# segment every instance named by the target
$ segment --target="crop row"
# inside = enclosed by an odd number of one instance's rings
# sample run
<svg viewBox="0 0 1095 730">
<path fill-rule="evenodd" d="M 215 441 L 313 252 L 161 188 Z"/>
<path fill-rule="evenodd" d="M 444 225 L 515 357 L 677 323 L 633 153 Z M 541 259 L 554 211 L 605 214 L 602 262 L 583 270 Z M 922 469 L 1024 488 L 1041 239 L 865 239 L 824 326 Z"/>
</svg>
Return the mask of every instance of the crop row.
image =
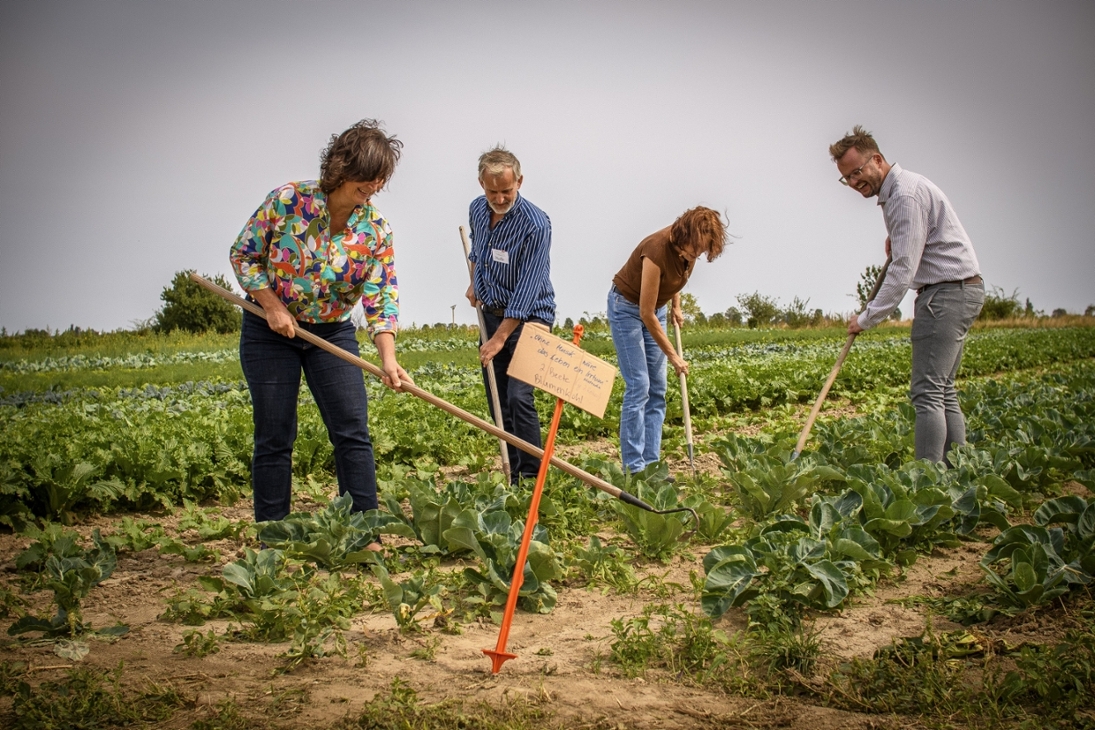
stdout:
<svg viewBox="0 0 1095 730">
<path fill-rule="evenodd" d="M 113 510 L 216 497 L 230 499 L 247 492 L 252 433 L 249 397 L 242 384 L 214 382 L 163 387 L 92 389 L 14 397 L 0 408 L 0 422 L 7 437 L 0 445 L 0 520 L 29 514 L 58 518 L 75 509 Z M 797 347 L 793 356 L 784 351 L 697 363 L 689 382 L 694 414 L 730 413 L 813 397 L 830 365 L 836 348 L 808 343 Z M 465 465 L 472 471 L 482 470 L 494 456 L 497 442 L 428 404 L 370 382 L 370 426 L 382 475 L 397 465 Z M 971 336 L 966 357 L 967 372 L 978 375 L 1089 358 L 1095 355 L 1095 329 L 990 331 Z M 901 385 L 907 381 L 908 345 L 891 337 L 858 344 L 837 384 L 847 394 L 862 394 L 879 387 Z M 463 409 L 483 415 L 485 411 L 478 369 L 433 363 L 414 372 L 417 383 Z M 333 452 L 317 412 L 304 388 L 294 469 L 297 478 L 330 475 Z M 572 443 L 616 433 L 622 385 L 618 382 L 603 421 L 575 408 L 565 408 L 559 440 Z M 680 414 L 675 391 L 670 390 L 670 415 Z M 546 420 L 551 399 L 540 393 L 539 402 Z"/>
<path fill-rule="evenodd" d="M 1095 502 L 1068 496 L 1042 501 L 1071 480 L 1095 489 L 1095 364 L 1083 361 L 1064 374 L 1049 374 L 1018 384 L 1016 378 L 972 384 L 962 396 L 970 423 L 970 443 L 951 452 L 952 469 L 912 459 L 912 408 L 826 424 L 818 429 L 812 450 L 797 461 L 790 460 L 793 434 L 773 443 L 730 437 L 718 443 L 736 508 L 747 518 L 746 535 L 709 553 L 703 564 L 707 573 L 703 604 L 709 615 L 718 616 L 733 606 L 746 605 L 755 622 L 764 623 L 792 618 L 804 609 L 828 609 L 840 606 L 850 594 L 869 585 L 896 565 L 907 565 L 934 546 L 954 546 L 982 525 L 1002 531 L 982 563 L 989 583 L 997 590 L 1000 609 L 1021 609 L 1095 580 Z M 1011 519 L 1036 506 L 1035 525 L 1011 525 Z"/>
</svg>

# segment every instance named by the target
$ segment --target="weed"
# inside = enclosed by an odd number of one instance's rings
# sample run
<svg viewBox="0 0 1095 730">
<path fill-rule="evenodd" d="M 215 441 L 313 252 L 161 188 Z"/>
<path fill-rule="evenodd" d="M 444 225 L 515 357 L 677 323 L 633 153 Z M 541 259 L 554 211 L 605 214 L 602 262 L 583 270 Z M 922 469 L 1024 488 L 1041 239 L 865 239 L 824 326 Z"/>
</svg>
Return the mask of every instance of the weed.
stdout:
<svg viewBox="0 0 1095 730">
<path fill-rule="evenodd" d="M 255 726 L 252 721 L 244 717 L 232 698 L 227 698 L 218 703 L 214 716 L 195 721 L 192 726 L 192 730 L 252 730 Z"/>
<path fill-rule="evenodd" d="M 620 666 L 626 676 L 632 677 L 644 675 L 648 668 L 660 667 L 668 670 L 679 678 L 686 677 L 701 684 L 710 681 L 721 674 L 727 659 L 726 648 L 732 643 L 726 633 L 713 627 L 709 618 L 695 614 L 679 604 L 675 607 L 664 605 L 647 606 L 641 616 L 626 619 L 615 619 L 610 623 L 615 639 L 610 646 L 612 661 Z"/>
<path fill-rule="evenodd" d="M 219 639 L 211 628 L 208 633 L 204 635 L 199 631 L 192 631 L 184 632 L 182 642 L 174 647 L 174 652 L 200 658 L 220 651 Z"/>
<path fill-rule="evenodd" d="M 479 730 L 561 730 L 575 726 L 575 719 L 560 720 L 556 718 L 536 700 L 527 701 L 511 700 L 498 707 L 483 703 L 474 705 L 458 700 L 450 700 L 431 705 L 421 703 L 414 689 L 400 679 L 395 678 L 387 695 L 379 694 L 366 705 L 358 717 L 345 719 L 332 726 L 332 730 L 403 730 L 407 728 L 475 728 Z M 607 722 L 589 723 L 580 721 L 579 726 L 594 729 L 611 727 Z"/>
<path fill-rule="evenodd" d="M 172 689 L 150 684 L 141 692 L 127 691 L 121 686 L 122 666 L 111 672 L 82 667 L 70 670 L 64 680 L 43 682 L 35 688 L 21 681 L 15 689 L 13 700 L 14 730 L 46 730 L 68 728 L 86 728 L 159 722 L 168 720 L 183 703 L 181 696 Z"/>
<path fill-rule="evenodd" d="M 586 585 L 593 586 L 601 585 L 611 587 L 619 593 L 630 593 L 636 590 L 638 582 L 634 572 L 629 563 L 629 556 L 617 546 L 603 546 L 596 534 L 589 537 L 588 548 L 576 548 L 571 566 L 584 580 Z"/>
<path fill-rule="evenodd" d="M 6 585 L 0 585 L 0 618 L 7 618 L 13 615 L 20 616 L 23 614 L 24 600 Z"/>
<path fill-rule="evenodd" d="M 1095 722 L 1090 710 L 1090 699 L 1095 693 L 1095 635 L 1089 627 L 1082 631 L 1070 631 L 1057 645 L 1025 645 L 1017 650 L 967 632 L 933 634 L 930 630 L 919 637 L 897 640 L 889 647 L 879 650 L 871 660 L 855 660 L 836 669 L 826 682 L 827 698 L 836 705 L 861 711 L 919 716 L 948 724 L 993 725 L 1017 721 L 1021 727 L 1070 728 L 1090 728 Z M 1013 654 L 1014 670 L 1002 660 L 1001 654 Z"/>
<path fill-rule="evenodd" d="M 368 667 L 369 662 L 368 647 L 362 643 L 355 646 L 355 651 L 357 658 L 354 664 L 355 669 L 356 668 L 364 669 Z"/>
<path fill-rule="evenodd" d="M 420 641 L 416 642 L 419 646 L 411 652 L 410 657 L 430 662 L 435 661 L 437 650 L 442 641 L 441 637 L 436 635 L 428 635 Z"/>
<path fill-rule="evenodd" d="M 989 594 L 976 594 L 967 596 L 953 597 L 911 596 L 907 598 L 894 600 L 889 602 L 909 607 L 924 606 L 933 613 L 965 626 L 987 622 L 1000 613 L 1009 615 L 1015 612 L 1011 609 L 998 605 Z"/>
<path fill-rule="evenodd" d="M 780 671 L 790 669 L 807 676 L 811 675 L 821 652 L 819 632 L 800 626 L 785 628 L 755 632 L 751 635 L 752 644 L 752 658 L 767 666 L 770 671 Z"/>
<path fill-rule="evenodd" d="M 26 674 L 27 668 L 25 662 L 15 661 L 6 661 L 0 661 L 0 697 L 9 696 L 14 695 Z"/>
</svg>

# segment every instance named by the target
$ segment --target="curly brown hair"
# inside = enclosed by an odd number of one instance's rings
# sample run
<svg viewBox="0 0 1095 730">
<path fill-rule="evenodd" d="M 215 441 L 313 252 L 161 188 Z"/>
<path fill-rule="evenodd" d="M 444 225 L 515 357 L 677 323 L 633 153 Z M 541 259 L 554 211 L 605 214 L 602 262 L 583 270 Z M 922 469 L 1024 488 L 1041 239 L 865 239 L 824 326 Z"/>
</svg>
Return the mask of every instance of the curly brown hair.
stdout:
<svg viewBox="0 0 1095 730">
<path fill-rule="evenodd" d="M 345 182 L 369 182 L 380 179 L 389 180 L 400 157 L 403 143 L 394 136 L 387 136 L 377 120 L 363 119 L 340 134 L 334 134 L 320 156 L 320 188 L 328 195 Z"/>
<path fill-rule="evenodd" d="M 720 256 L 727 241 L 727 234 L 722 217 L 718 212 L 703 206 L 698 206 L 683 213 L 670 227 L 669 241 L 679 252 L 693 244 L 699 244 L 701 253 L 705 253 L 709 262 Z"/>
<path fill-rule="evenodd" d="M 829 151 L 833 161 L 839 161 L 850 149 L 855 148 L 865 156 L 876 153 L 885 158 L 881 153 L 873 135 L 860 125 L 856 125 L 852 132 L 830 146 Z"/>
</svg>

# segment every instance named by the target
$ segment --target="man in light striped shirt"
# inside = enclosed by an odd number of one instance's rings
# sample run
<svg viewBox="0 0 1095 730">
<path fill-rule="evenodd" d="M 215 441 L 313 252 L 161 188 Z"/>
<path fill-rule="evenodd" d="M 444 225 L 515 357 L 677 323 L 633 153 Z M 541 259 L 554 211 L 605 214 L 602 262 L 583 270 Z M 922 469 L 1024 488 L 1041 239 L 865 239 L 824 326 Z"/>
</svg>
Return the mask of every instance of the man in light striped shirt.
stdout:
<svg viewBox="0 0 1095 730">
<path fill-rule="evenodd" d="M 888 234 L 885 246 L 892 262 L 876 298 L 848 322 L 849 335 L 860 332 L 885 321 L 911 287 L 917 291 L 912 336 L 912 369 L 910 395 L 916 411 L 915 440 L 916 457 L 949 464 L 946 455 L 952 445 L 965 443 L 965 421 L 957 398 L 955 379 L 961 359 L 965 339 L 984 302 L 984 287 L 974 249 L 949 200 L 938 187 L 924 177 L 887 162 L 872 135 L 859 126 L 828 149 L 841 174 L 839 181 L 867 198 L 878 196 Z"/>
<path fill-rule="evenodd" d="M 485 193 L 471 203 L 469 214 L 472 244 L 469 258 L 474 266 L 474 281 L 465 294 L 472 305 L 481 304 L 486 326 L 485 341 L 479 350 L 490 404 L 485 366 L 493 360 L 504 430 L 537 446 L 541 445 L 541 428 L 534 402 L 532 386 L 508 377 L 508 368 L 525 322 L 535 322 L 551 327 L 555 317 L 554 293 L 550 278 L 551 225 L 547 214 L 518 194 L 523 180 L 519 159 L 499 145 L 479 158 L 479 182 Z M 522 477 L 536 478 L 541 460 L 507 445 L 513 483 Z"/>
</svg>

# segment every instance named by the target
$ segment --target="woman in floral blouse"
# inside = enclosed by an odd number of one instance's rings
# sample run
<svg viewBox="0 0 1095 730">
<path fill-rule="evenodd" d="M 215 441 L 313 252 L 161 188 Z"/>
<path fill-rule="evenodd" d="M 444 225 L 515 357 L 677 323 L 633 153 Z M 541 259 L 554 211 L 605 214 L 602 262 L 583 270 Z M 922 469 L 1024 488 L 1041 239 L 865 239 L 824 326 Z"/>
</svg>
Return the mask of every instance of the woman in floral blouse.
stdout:
<svg viewBox="0 0 1095 730">
<path fill-rule="evenodd" d="M 362 300 L 370 335 L 380 356 L 385 385 L 396 390 L 411 379 L 396 361 L 394 341 L 398 323 L 398 294 L 390 227 L 371 199 L 389 181 L 400 156 L 402 142 L 387 135 L 374 120 L 363 120 L 331 140 L 321 157 L 321 180 L 288 183 L 272 191 L 244 227 L 230 251 L 230 261 L 241 286 L 265 311 L 266 321 L 245 311 L 240 342 L 241 365 L 252 397 L 255 432 L 252 473 L 255 521 L 283 519 L 291 510 L 292 449 L 297 432 L 297 400 L 302 370 L 332 441 L 340 494 L 350 493 L 355 512 L 378 508 L 374 455 L 367 423 L 367 399 L 361 370 L 293 336 L 297 329 L 304 329 L 356 355 L 359 351 L 350 313 L 357 300 Z"/>
</svg>

